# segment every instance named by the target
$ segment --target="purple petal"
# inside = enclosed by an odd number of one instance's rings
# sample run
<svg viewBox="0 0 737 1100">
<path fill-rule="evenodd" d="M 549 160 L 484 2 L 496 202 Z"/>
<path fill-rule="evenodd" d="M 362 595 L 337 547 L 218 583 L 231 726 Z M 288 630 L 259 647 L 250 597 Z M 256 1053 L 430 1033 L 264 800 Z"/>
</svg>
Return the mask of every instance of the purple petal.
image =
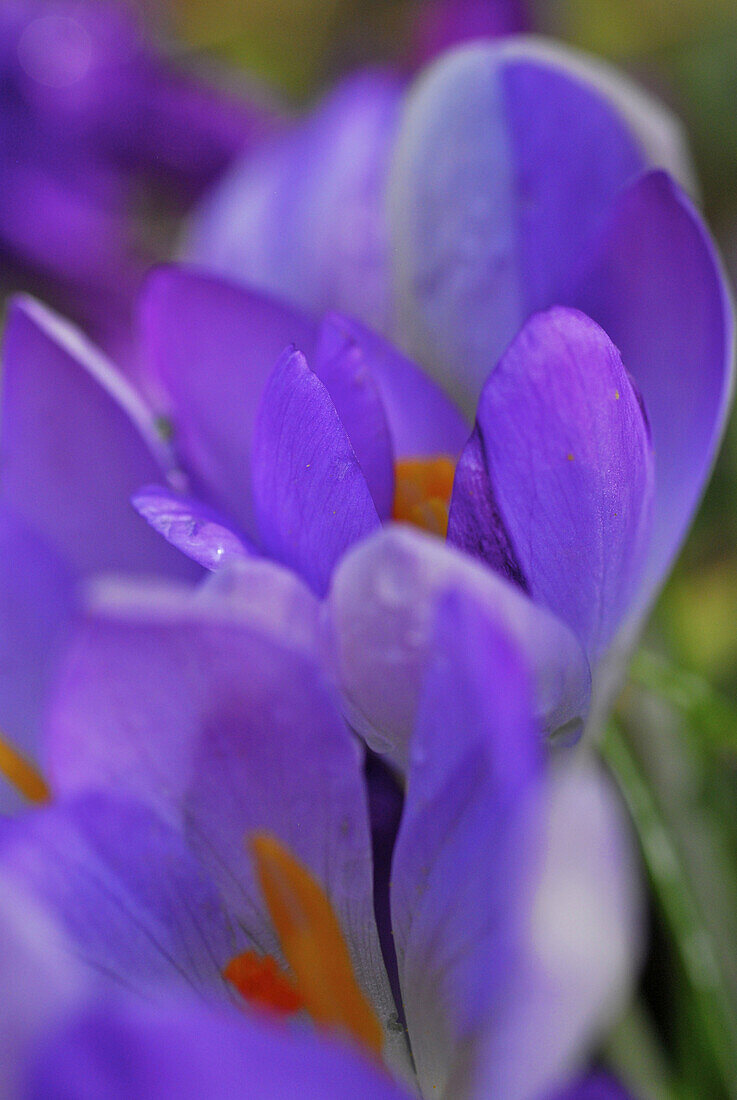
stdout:
<svg viewBox="0 0 737 1100">
<path fill-rule="evenodd" d="M 286 1028 L 253 1015 L 243 1019 L 210 1011 L 198 1003 L 181 1000 L 153 1010 L 150 1006 L 124 1001 L 98 1004 L 74 1018 L 39 1050 L 26 1096 L 34 1100 L 129 1100 L 134 1096 L 150 1100 L 207 1097 L 211 1100 L 248 1100 L 265 1097 L 280 1100 L 298 1096 L 302 1100 L 355 1100 L 361 1096 L 375 1100 L 408 1100 L 408 1096 L 380 1069 L 346 1046 L 303 1029 Z"/>
<path fill-rule="evenodd" d="M 3 1011 L 0 1020 L 0 1092 L 7 1097 L 22 1096 L 23 1068 L 36 1046 L 40 1035 L 65 1019 L 85 993 L 87 983 L 84 968 L 71 956 L 70 947 L 60 929 L 37 902 L 3 876 L 0 891 L 0 987 L 3 991 Z"/>
<path fill-rule="evenodd" d="M 649 430 L 638 398 L 612 342 L 596 324 L 579 312 L 558 307 L 531 318 L 489 377 L 480 398 L 475 436 L 459 463 L 450 511 L 448 539 L 523 584 L 530 595 L 570 625 L 582 641 L 593 665 L 599 659 L 626 613 L 641 576 L 649 536 L 654 474 Z"/>
<path fill-rule="evenodd" d="M 606 1073 L 595 1073 L 581 1078 L 563 1089 L 547 1096 L 545 1100 L 634 1100 L 630 1093 L 617 1081 Z"/>
<path fill-rule="evenodd" d="M 118 569 L 142 573 L 160 573 L 193 578 L 199 572 L 144 525 L 129 505 L 130 495 L 142 484 L 166 476 L 170 457 L 156 433 L 153 417 L 121 376 L 76 330 L 31 299 L 16 299 L 11 307 L 5 331 L 2 424 L 2 472 L 3 498 L 29 527 L 43 537 L 74 569 L 83 572 Z"/>
<path fill-rule="evenodd" d="M 334 567 L 348 547 L 378 526 L 379 518 L 365 478 L 350 441 L 326 389 L 299 352 L 287 349 L 279 360 L 263 396 L 254 431 L 253 467 L 253 498 L 261 541 L 267 553 L 298 571 L 321 597 L 325 593 Z"/>
<path fill-rule="evenodd" d="M 140 300 L 141 353 L 152 387 L 174 425 L 176 453 L 191 477 L 195 494 L 233 518 L 248 535 L 253 533 L 250 468 L 253 426 L 261 394 L 276 361 L 286 345 L 293 343 L 310 355 L 315 340 L 312 326 L 300 315 L 263 296 L 186 268 L 169 267 L 156 270 L 149 278 Z"/>
<path fill-rule="evenodd" d="M 405 806 L 392 865 L 392 915 L 403 1000 L 415 1064 L 424 1096 L 509 1096 L 480 1079 L 481 1051 L 505 1006 L 520 949 L 535 869 L 541 806 L 542 753 L 532 719 L 532 682 L 516 643 L 471 598 L 455 596 L 444 602 L 439 614 L 410 749 Z"/>
<path fill-rule="evenodd" d="M 401 89 L 399 79 L 381 72 L 365 72 L 344 81 L 309 118 L 273 144 L 237 163 L 196 217 L 186 252 L 188 259 L 227 276 L 269 289 L 315 314 L 338 308 L 376 327 L 386 327 L 389 312 L 387 238 L 384 210 L 384 190 Z"/>
<path fill-rule="evenodd" d="M 468 424 L 454 405 L 433 381 L 387 342 L 354 320 L 334 314 L 323 321 L 317 355 L 339 355 L 346 360 L 358 356 L 377 386 L 389 426 L 396 458 L 447 454 L 455 459 L 469 436 Z M 318 359 L 317 374 L 323 378 Z"/>
<path fill-rule="evenodd" d="M 623 194 L 573 301 L 600 322 L 620 349 L 624 361 L 642 393 L 652 429 L 656 484 L 652 539 L 644 577 L 634 613 L 641 612 L 653 596 L 680 543 L 708 476 L 724 423 L 732 387 L 734 324 L 728 289 L 711 240 L 687 198 L 664 173 L 654 172 L 641 177 Z"/>
<path fill-rule="evenodd" d="M 230 528 L 227 520 L 200 502 L 159 486 L 148 486 L 138 491 L 132 498 L 132 505 L 148 523 L 173 546 L 206 569 L 214 571 L 236 560 L 246 559 L 256 552 L 255 548 Z"/>
<path fill-rule="evenodd" d="M 530 312 L 568 300 L 595 237 L 604 228 L 611 205 L 624 185 L 653 157 L 676 160 L 668 116 L 634 89 L 561 47 L 522 40 L 466 46 L 438 62 L 410 95 L 398 137 L 390 184 L 390 218 L 398 312 L 395 331 L 402 334 L 402 345 L 472 412 L 483 381 Z"/>
<path fill-rule="evenodd" d="M 554 1084 L 571 1079 L 621 1012 L 631 994 L 641 954 L 643 909 L 632 838 L 623 806 L 611 785 L 592 762 L 581 759 L 572 767 L 555 772 L 549 809 L 540 840 L 543 859 L 527 930 L 525 949 L 516 966 L 506 1003 L 485 1051 L 484 1094 L 514 1099 L 548 1094 Z"/>
<path fill-rule="evenodd" d="M 121 592 L 117 599 L 105 599 L 85 617 L 66 661 L 50 723 L 51 774 L 56 790 L 65 794 L 96 785 L 141 797 L 182 826 L 189 845 L 218 886 L 231 919 L 264 953 L 279 954 L 278 945 L 244 845 L 254 831 L 270 831 L 310 868 L 327 891 L 350 944 L 357 975 L 385 1024 L 394 1012 L 373 918 L 370 834 L 359 748 L 339 717 L 334 696 L 312 654 L 278 622 L 263 625 L 268 608 L 253 612 L 238 602 L 202 592 L 194 597 L 171 590 Z"/>
<path fill-rule="evenodd" d="M 506 627 L 524 650 L 535 677 L 537 715 L 542 729 L 570 738 L 580 731 L 588 710 L 590 685 L 589 668 L 580 646 L 570 630 L 545 609 L 533 603 L 514 585 L 438 540 L 409 528 L 392 526 L 375 535 L 349 553 L 336 570 L 326 606 L 338 677 L 348 718 L 373 749 L 403 766 L 406 761 L 408 741 L 415 721 L 421 682 L 429 655 L 435 614 L 442 599 L 451 591 L 477 599 L 486 612 Z"/>
<path fill-rule="evenodd" d="M 451 47 L 476 38 L 488 38 L 524 32 L 529 29 L 530 17 L 525 0 L 427 0 L 419 7 L 415 20 L 411 56 L 414 65 L 418 68 Z"/>
<path fill-rule="evenodd" d="M 223 998 L 227 989 L 219 971 L 238 950 L 234 945 L 234 932 L 215 890 L 177 832 L 142 804 L 93 793 L 17 820 L 13 831 L 5 838 L 0 859 L 3 876 L 31 893 L 60 924 L 77 954 L 91 970 L 125 988 L 146 992 L 158 986 Z"/>
<path fill-rule="evenodd" d="M 394 497 L 394 445 L 381 392 L 373 368 L 373 360 L 369 363 L 360 345 L 340 326 L 339 318 L 328 318 L 322 325 L 319 333 L 314 372 L 326 389 L 354 451 L 372 496 L 379 517 L 382 521 L 390 518 Z"/>
<path fill-rule="evenodd" d="M 293 572 L 266 559 L 253 557 L 232 560 L 205 581 L 200 590 L 203 598 L 227 599 L 236 609 L 239 605 L 248 619 L 291 644 L 312 652 L 319 652 L 322 647 L 321 605 L 312 592 Z"/>
<path fill-rule="evenodd" d="M 52 672 L 73 604 L 73 579 L 64 563 L 6 509 L 0 506 L 0 568 L 3 572 L 0 593 L 0 736 L 7 737 L 14 747 L 30 760 L 38 759 L 41 718 L 52 680 Z M 0 776 L 0 810 L 7 812 L 27 805 Z"/>
</svg>

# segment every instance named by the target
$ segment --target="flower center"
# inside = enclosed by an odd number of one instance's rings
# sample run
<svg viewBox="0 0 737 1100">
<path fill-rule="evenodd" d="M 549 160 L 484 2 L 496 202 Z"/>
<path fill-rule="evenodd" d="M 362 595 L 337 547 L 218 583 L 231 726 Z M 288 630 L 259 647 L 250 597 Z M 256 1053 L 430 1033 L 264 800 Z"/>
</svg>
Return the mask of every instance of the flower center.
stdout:
<svg viewBox="0 0 737 1100">
<path fill-rule="evenodd" d="M 395 463 L 395 495 L 393 507 L 393 519 L 411 524 L 444 538 L 447 533 L 449 505 L 452 492 L 455 469 L 452 459 L 445 454 L 426 458 L 401 459 Z"/>
<path fill-rule="evenodd" d="M 10 742 L 0 734 L 0 773 L 29 801 L 36 803 L 41 803 L 49 801 L 50 793 L 47 785 L 40 772 L 15 749 Z"/>
<path fill-rule="evenodd" d="M 291 975 L 287 974 L 271 956 L 260 957 L 249 951 L 231 960 L 222 973 L 250 1003 L 285 1014 L 304 1008 L 318 1026 L 344 1032 L 375 1054 L 380 1056 L 383 1044 L 382 1027 L 373 1009 L 358 985 L 345 939 L 331 904 L 322 888 L 309 871 L 273 836 L 259 832 L 250 839 L 250 847 L 260 887 Z"/>
</svg>

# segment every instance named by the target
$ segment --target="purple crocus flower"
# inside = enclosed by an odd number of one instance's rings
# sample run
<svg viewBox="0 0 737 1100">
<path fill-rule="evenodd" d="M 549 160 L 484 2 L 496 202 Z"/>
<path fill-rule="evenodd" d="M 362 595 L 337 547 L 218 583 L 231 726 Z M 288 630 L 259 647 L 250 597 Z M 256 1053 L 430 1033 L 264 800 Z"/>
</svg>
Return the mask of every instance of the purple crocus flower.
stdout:
<svg viewBox="0 0 737 1100">
<path fill-rule="evenodd" d="M 458 452 L 468 431 L 458 413 L 430 380 L 383 342 L 353 323 L 334 316 L 320 328 L 265 298 L 186 270 L 171 268 L 155 273 L 145 290 L 140 309 L 141 361 L 146 365 L 149 399 L 143 399 L 106 359 L 69 326 L 40 305 L 21 298 L 10 307 L 5 333 L 2 420 L 2 506 L 6 535 L 1 542 L 7 587 L 1 666 L 4 746 L 0 767 L 18 781 L 14 751 L 36 760 L 40 715 L 76 583 L 103 571 L 175 577 L 194 582 L 202 577 L 201 564 L 213 569 L 260 551 L 299 571 L 322 596 L 334 566 L 352 543 L 391 516 L 395 456 Z M 416 626 L 430 620 L 448 579 L 460 570 L 481 600 L 500 607 L 537 672 L 540 722 L 551 731 L 580 727 L 587 708 L 590 678 L 587 661 L 571 629 L 504 579 L 446 550 L 438 569 L 430 539 L 417 538 L 418 569 L 427 560 L 429 575 L 418 583 L 417 621 L 396 697 L 396 725 L 405 741 L 412 723 L 407 693 L 423 665 Z M 355 618 L 369 656 L 365 674 L 353 667 L 352 644 L 343 627 L 348 589 L 343 583 L 334 602 L 335 655 L 346 685 L 346 706 L 358 728 L 370 735 L 373 708 L 388 709 L 382 691 L 370 706 L 362 688 L 377 675 L 374 663 L 393 617 L 366 622 L 363 612 Z M 299 354 L 287 353 L 273 370 L 280 349 L 292 339 L 309 349 L 323 382 Z M 162 438 L 152 406 L 165 413 L 175 430 L 172 442 Z M 138 518 L 129 505 L 131 495 L 146 518 L 178 548 L 173 550 Z M 305 415 L 313 433 L 304 436 L 299 418 L 285 429 L 283 416 L 289 409 Z M 43 790 L 28 777 L 19 785 L 29 795 Z M 186 482 L 195 498 L 174 490 Z"/>
<path fill-rule="evenodd" d="M 607 646 L 625 652 L 677 551 L 711 466 L 731 394 L 733 323 L 725 279 L 699 218 L 675 179 L 693 187 L 680 128 L 671 116 L 621 77 L 558 46 L 525 37 L 464 47 L 441 59 L 406 94 L 367 82 L 341 88 L 301 128 L 264 153 L 243 160 L 205 203 L 192 228 L 187 254 L 199 263 L 285 295 L 309 310 L 345 309 L 384 331 L 444 386 L 477 422 L 472 442 L 462 455 L 452 511 L 450 538 L 490 563 L 506 563 L 528 587 L 573 622 L 576 593 L 551 592 L 539 570 L 537 524 L 564 550 L 571 579 L 581 541 L 568 538 L 565 488 L 545 481 L 545 507 L 520 511 L 511 503 L 513 464 L 522 459 L 498 432 L 503 382 L 490 374 L 529 317 L 558 304 L 581 309 L 601 326 L 619 350 L 646 409 L 654 467 L 651 531 L 640 578 L 621 605 L 617 632 L 580 623 L 593 659 Z M 358 153 L 336 165 L 319 154 L 353 131 L 353 118 L 371 118 Z M 543 391 L 535 405 L 524 404 L 527 434 L 515 442 L 521 450 L 548 435 Z M 465 516 L 466 487 L 490 500 L 496 531 Z M 341 225 L 342 212 L 353 210 L 358 195 L 362 214 Z M 263 229 L 273 223 L 285 227 L 279 235 Z M 515 374 L 508 357 L 503 374 Z M 311 201 L 300 205 L 306 187 Z M 354 262 L 343 264 L 347 248 Z"/>
<path fill-rule="evenodd" d="M 36 304 L 12 308 L 5 338 L 2 501 L 7 513 L 7 577 L 16 578 L 18 557 L 24 561 L 27 596 L 8 599 L 7 655 L 0 665 L 14 746 L 34 755 L 40 704 L 32 685 L 46 683 L 62 616 L 37 600 L 33 563 L 58 555 L 53 591 L 102 569 L 199 577 L 200 573 L 137 525 L 124 500 L 132 494 L 148 521 L 197 562 L 211 568 L 258 551 L 296 569 L 326 602 L 327 628 L 349 719 L 372 745 L 402 764 L 413 723 L 432 619 L 449 579 L 503 613 L 534 669 L 541 728 L 573 737 L 587 719 L 591 665 L 602 695 L 685 530 L 713 455 L 728 399 L 733 325 L 718 261 L 697 215 L 677 185 L 659 170 L 634 176 L 645 155 L 624 121 L 598 87 L 531 45 L 478 47 L 445 60 L 419 86 L 404 113 L 402 155 L 395 158 L 392 210 L 407 205 L 399 270 L 404 334 L 436 371 L 442 357 L 461 397 L 483 384 L 475 429 L 415 365 L 357 322 L 333 313 L 321 325 L 262 295 L 182 268 L 154 274 L 142 295 L 137 326 L 143 394 L 137 394 L 97 352 Z M 483 197 L 496 178 L 484 127 L 496 109 L 490 74 L 502 79 L 513 104 L 519 173 L 537 202 L 522 206 L 512 185 L 502 206 Z M 505 352 L 503 342 L 562 275 L 564 253 L 571 261 L 567 276 L 624 351 L 623 361 L 604 331 L 574 308 L 555 307 L 532 317 Z M 535 95 L 564 112 L 557 174 L 541 167 L 547 129 L 524 123 Z M 289 245 L 292 221 L 272 222 L 268 239 L 282 247 L 308 289 L 331 250 L 317 258 Z M 393 517 L 442 528 L 448 504 L 449 540 L 467 554 L 421 535 L 379 528 Z M 469 107 L 435 157 L 434 123 L 461 102 Z M 673 154 L 674 140 L 650 112 L 638 128 Z M 515 246 L 501 265 L 487 263 L 496 230 Z M 510 297 L 505 272 L 524 269 L 525 300 Z M 279 154 L 273 166 L 286 203 L 294 191 Z M 473 210 L 490 214 L 477 234 L 463 220 Z M 474 171 L 455 171 L 465 149 L 479 158 Z M 343 209 L 340 175 L 329 209 Z M 314 123 L 329 151 L 331 130 Z M 305 182 L 312 210 L 324 208 Z M 512 234 L 504 217 L 517 209 Z M 421 163 L 435 166 L 423 183 Z"/>
<path fill-rule="evenodd" d="M 470 227 L 458 220 L 443 222 L 443 250 L 426 254 L 424 264 L 464 257 L 473 242 L 475 256 L 494 273 L 494 299 L 485 324 L 495 338 L 495 359 L 532 311 L 554 304 L 573 304 L 571 280 L 605 224 L 619 193 L 644 169 L 660 165 L 690 190 L 694 184 L 681 128 L 671 114 L 616 71 L 552 42 L 520 36 L 467 46 L 443 56 L 409 85 L 387 70 L 353 74 L 334 89 L 300 123 L 237 160 L 194 214 L 182 248 L 185 259 L 250 285 L 261 286 L 317 315 L 333 308 L 355 316 L 414 353 L 402 308 L 407 232 L 422 218 L 434 219 L 418 181 L 407 180 L 403 209 L 388 200 L 403 186 L 406 142 L 413 149 L 419 102 L 467 57 L 484 57 L 463 90 L 448 91 L 423 148 L 423 187 L 438 198 L 459 184 L 453 199 L 459 210 L 474 191 L 467 218 L 487 216 Z M 446 337 L 463 330 L 463 316 L 445 317 Z M 469 395 L 451 378 L 452 392 L 462 392 L 472 411 L 481 379 Z"/>
<path fill-rule="evenodd" d="M 142 187 L 188 204 L 267 128 L 267 114 L 181 71 L 147 42 L 129 5 L 105 0 L 7 0 L 0 12 L 0 123 L 0 245 L 5 261 L 15 264 L 14 284 L 30 275 L 68 309 L 94 327 L 96 336 L 112 344 L 127 321 L 127 308 L 136 285 L 150 259 L 134 221 Z"/>
<path fill-rule="evenodd" d="M 47 750 L 55 806 L 17 818 L 1 835 L 0 968 L 22 1013 L 2 1016 L 0 1073 L 32 1081 L 31 1096 L 82 1095 L 92 1080 L 96 1095 L 163 1095 L 187 1067 L 206 1094 L 217 1096 L 242 1073 L 235 1095 L 288 1094 L 290 1083 L 310 1094 L 407 1096 L 414 1083 L 424 1096 L 535 1098 L 566 1085 L 625 993 L 637 942 L 636 897 L 617 805 L 590 767 L 556 776 L 546 769 L 531 709 L 532 685 L 524 657 L 499 620 L 455 590 L 440 607 L 410 755 L 406 796 L 392 861 L 391 912 L 400 1003 L 395 1003 L 374 919 L 370 835 L 360 749 L 343 720 L 314 642 L 315 600 L 294 576 L 269 563 L 241 564 L 240 575 L 256 570 L 262 597 L 245 601 L 222 597 L 218 580 L 195 595 L 167 586 L 98 585 L 74 634 L 49 714 Z M 307 1012 L 318 1032 L 269 1024 L 247 1006 Z M 29 906 L 36 927 L 56 926 L 38 945 L 17 926 Z M 39 972 L 44 975 L 38 1018 L 32 1013 Z M 65 963 L 43 971 L 56 950 Z M 489 677 L 505 690 L 488 692 Z"/>
</svg>

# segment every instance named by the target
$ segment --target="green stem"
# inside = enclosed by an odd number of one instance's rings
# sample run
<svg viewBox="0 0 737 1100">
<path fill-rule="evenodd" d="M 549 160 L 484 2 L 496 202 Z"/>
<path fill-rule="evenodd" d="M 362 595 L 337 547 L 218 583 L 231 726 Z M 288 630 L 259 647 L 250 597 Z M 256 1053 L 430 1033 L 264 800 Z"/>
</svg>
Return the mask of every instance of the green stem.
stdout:
<svg viewBox="0 0 737 1100">
<path fill-rule="evenodd" d="M 635 1000 L 627 1012 L 607 1038 L 603 1053 L 606 1062 L 622 1083 L 634 1096 L 646 1097 L 650 1100 L 679 1100 L 679 1096 L 672 1079 L 672 1075 L 666 1063 L 663 1051 L 655 1034 L 646 1008 L 639 1000 Z"/>
<path fill-rule="evenodd" d="M 603 747 L 604 756 L 617 779 L 637 832 L 651 885 L 677 952 L 690 990 L 690 997 L 717 1070 L 728 1095 L 737 1097 L 737 1025 L 711 933 L 699 910 L 690 878 L 662 814 L 646 774 L 620 726 L 611 722 Z"/>
</svg>

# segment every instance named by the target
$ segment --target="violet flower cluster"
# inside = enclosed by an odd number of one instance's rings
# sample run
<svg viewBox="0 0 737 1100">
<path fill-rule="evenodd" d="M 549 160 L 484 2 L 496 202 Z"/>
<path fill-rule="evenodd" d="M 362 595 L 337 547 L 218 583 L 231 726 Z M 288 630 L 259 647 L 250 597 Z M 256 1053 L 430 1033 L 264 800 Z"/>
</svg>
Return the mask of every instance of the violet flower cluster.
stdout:
<svg viewBox="0 0 737 1100">
<path fill-rule="evenodd" d="M 146 268 L 158 254 L 144 235 L 138 215 L 144 193 L 155 192 L 160 206 L 164 197 L 179 206 L 192 204 L 232 161 L 273 128 L 273 118 L 265 109 L 191 76 L 151 46 L 131 7 L 115 0 L 7 0 L 0 10 L 0 118 L 2 122 L 2 195 L 0 199 L 0 250 L 5 268 L 3 286 L 17 286 L 19 280 L 44 287 L 62 307 L 84 321 L 107 346 L 120 343 L 131 299 Z"/>
<path fill-rule="evenodd" d="M 669 171 L 686 180 L 683 149 L 672 119 L 626 84 L 555 49 L 521 37 L 453 50 L 411 84 L 374 74 L 353 78 L 301 124 L 251 152 L 204 202 L 189 231 L 189 260 L 152 271 L 139 294 L 125 362 L 118 365 L 38 300 L 16 297 L 5 322 L 0 448 L 0 770 L 9 781 L 0 791 L 0 1092 L 19 1097 L 499 1097 L 505 1100 L 615 1100 L 625 1092 L 589 1061 L 629 994 L 641 950 L 640 898 L 631 842 L 618 800 L 590 754 L 573 756 L 571 745 L 605 708 L 643 617 L 677 550 L 709 473 L 731 390 L 733 318 L 718 260 L 695 207 Z"/>
</svg>

